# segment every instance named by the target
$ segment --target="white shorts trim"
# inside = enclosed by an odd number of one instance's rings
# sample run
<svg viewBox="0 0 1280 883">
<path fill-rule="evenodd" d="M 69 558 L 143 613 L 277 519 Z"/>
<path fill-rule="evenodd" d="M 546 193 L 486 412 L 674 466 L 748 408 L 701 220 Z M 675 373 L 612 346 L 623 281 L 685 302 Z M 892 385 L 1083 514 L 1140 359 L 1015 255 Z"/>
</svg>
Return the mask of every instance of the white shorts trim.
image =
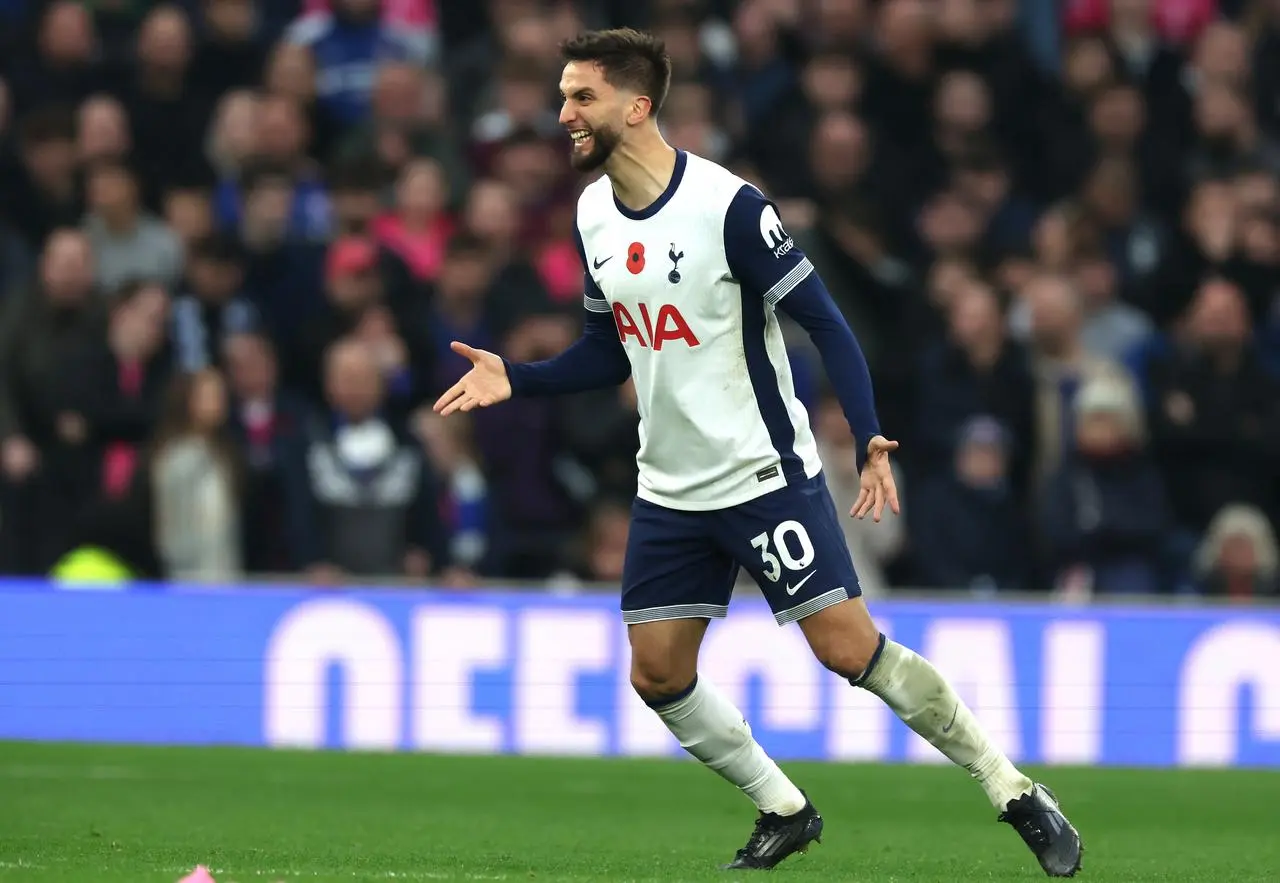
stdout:
<svg viewBox="0 0 1280 883">
<path fill-rule="evenodd" d="M 623 622 L 629 625 L 666 620 L 685 619 L 701 619 L 726 618 L 729 605 L 705 604 L 679 604 L 674 605 L 622 611 Z"/>
<path fill-rule="evenodd" d="M 779 626 L 797 621 L 850 598 L 846 587 L 838 587 L 815 597 L 795 607 L 775 613 L 775 618 Z"/>
</svg>

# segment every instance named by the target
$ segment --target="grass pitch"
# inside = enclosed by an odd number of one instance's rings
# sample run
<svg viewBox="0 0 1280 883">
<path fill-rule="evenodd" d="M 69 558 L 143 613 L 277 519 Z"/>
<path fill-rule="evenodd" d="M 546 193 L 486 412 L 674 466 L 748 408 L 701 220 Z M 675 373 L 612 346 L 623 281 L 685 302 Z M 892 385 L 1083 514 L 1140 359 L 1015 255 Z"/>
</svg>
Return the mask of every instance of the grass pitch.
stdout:
<svg viewBox="0 0 1280 883">
<path fill-rule="evenodd" d="M 171 883 L 197 863 L 210 865 L 219 883 L 262 881 L 551 881 L 674 883 L 725 879 L 715 868 L 745 842 L 755 815 L 748 801 L 714 775 L 688 762 L 451 757 L 16 744 L 0 742 L 0 880 L 27 883 Z M 1043 774 L 1086 839 L 1084 881 L 1280 881 L 1280 775 L 1272 773 L 1057 769 Z M 823 844 L 783 865 L 770 880 L 857 883 L 1045 880 L 1013 830 L 999 824 L 976 785 L 950 767 L 902 767 L 787 764 L 786 768 L 811 795 L 827 820 Z"/>
</svg>

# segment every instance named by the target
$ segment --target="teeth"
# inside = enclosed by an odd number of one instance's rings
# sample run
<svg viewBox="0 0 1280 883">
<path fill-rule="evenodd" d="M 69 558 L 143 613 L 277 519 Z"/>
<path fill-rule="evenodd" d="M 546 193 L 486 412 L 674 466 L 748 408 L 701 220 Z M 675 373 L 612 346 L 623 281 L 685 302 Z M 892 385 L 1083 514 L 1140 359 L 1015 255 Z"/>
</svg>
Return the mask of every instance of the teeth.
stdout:
<svg viewBox="0 0 1280 883">
<path fill-rule="evenodd" d="M 572 140 L 576 143 L 580 143 L 590 137 L 590 132 L 580 130 L 570 133 Z"/>
</svg>

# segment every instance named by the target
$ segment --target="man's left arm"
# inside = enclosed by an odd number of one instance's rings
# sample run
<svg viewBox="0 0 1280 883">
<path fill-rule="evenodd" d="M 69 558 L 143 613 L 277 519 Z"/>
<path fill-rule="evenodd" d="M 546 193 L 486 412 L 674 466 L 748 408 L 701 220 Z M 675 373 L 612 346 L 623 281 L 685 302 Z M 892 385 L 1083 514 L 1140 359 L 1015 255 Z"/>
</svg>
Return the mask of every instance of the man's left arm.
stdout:
<svg viewBox="0 0 1280 883">
<path fill-rule="evenodd" d="M 726 214 L 724 235 L 726 254 L 731 271 L 744 290 L 759 295 L 766 309 L 779 308 L 805 329 L 819 351 L 826 372 L 858 445 L 858 467 L 865 462 L 867 444 L 881 432 L 875 407 L 873 387 L 867 362 L 854 334 L 810 262 L 783 227 L 775 205 L 751 185 L 744 185 L 735 197 Z"/>
</svg>

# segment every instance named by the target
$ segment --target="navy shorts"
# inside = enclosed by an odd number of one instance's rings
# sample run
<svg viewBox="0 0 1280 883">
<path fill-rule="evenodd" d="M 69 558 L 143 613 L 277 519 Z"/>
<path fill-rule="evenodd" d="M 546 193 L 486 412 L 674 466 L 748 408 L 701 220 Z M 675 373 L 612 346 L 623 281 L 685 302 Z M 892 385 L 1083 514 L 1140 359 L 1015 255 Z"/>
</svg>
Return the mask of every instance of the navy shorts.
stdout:
<svg viewBox="0 0 1280 883">
<path fill-rule="evenodd" d="M 740 566 L 748 571 L 759 585 L 779 624 L 791 623 L 846 599 L 862 594 L 835 506 L 822 474 L 727 509 L 707 511 L 672 510 L 637 498 L 634 502 L 622 584 L 623 621 L 632 624 L 668 619 L 725 617 Z"/>
</svg>

